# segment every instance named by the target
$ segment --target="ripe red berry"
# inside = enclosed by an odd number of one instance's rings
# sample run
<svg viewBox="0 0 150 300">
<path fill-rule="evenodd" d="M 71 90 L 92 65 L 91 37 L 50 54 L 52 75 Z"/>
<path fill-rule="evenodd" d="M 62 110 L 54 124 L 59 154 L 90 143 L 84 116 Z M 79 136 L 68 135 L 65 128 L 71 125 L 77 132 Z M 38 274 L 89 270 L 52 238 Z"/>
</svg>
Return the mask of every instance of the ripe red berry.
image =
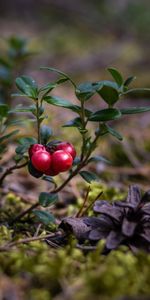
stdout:
<svg viewBox="0 0 150 300">
<path fill-rule="evenodd" d="M 54 152 L 51 157 L 52 157 L 52 164 L 51 164 L 53 171 L 57 173 L 62 172 L 64 172 L 71 168 L 73 162 L 73 158 L 72 157 L 69 153 L 62 150 L 58 150 Z"/>
<path fill-rule="evenodd" d="M 56 147 L 56 150 L 64 150 L 64 151 L 69 153 L 72 157 L 74 159 L 76 155 L 76 151 L 74 147 L 71 143 L 67 142 L 63 142 L 59 143 Z"/>
<path fill-rule="evenodd" d="M 33 153 L 32 158 L 31 156 L 31 161 L 34 167 L 39 171 L 43 172 L 43 173 L 49 169 L 50 169 L 51 163 L 51 157 L 50 153 L 46 152 L 48 151 L 39 150 L 39 151 Z"/>
<path fill-rule="evenodd" d="M 45 151 L 46 151 L 45 147 L 41 144 L 35 144 L 31 145 L 28 151 L 29 153 L 29 157 L 31 158 L 34 153 L 40 150 Z"/>
<path fill-rule="evenodd" d="M 60 173 L 55 171 L 52 169 L 52 165 L 49 169 L 44 172 L 45 175 L 51 176 L 55 176 L 59 174 Z"/>
</svg>

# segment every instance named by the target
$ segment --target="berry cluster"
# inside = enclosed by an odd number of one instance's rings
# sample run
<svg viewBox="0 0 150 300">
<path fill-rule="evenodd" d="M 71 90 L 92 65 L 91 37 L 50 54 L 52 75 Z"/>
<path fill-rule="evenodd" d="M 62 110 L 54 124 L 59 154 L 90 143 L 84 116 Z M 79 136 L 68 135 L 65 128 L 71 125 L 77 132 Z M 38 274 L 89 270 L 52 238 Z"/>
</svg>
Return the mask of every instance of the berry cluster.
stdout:
<svg viewBox="0 0 150 300">
<path fill-rule="evenodd" d="M 73 163 L 73 161 L 76 155 L 76 151 L 73 145 L 67 142 L 50 142 L 49 144 L 45 146 L 41 144 L 37 144 L 31 145 L 28 151 L 29 153 L 30 161 L 28 167 L 29 171 L 31 175 L 37 178 L 41 177 L 43 174 L 51 176 L 55 176 L 59 174 L 60 172 L 64 172 L 70 169 Z"/>
</svg>

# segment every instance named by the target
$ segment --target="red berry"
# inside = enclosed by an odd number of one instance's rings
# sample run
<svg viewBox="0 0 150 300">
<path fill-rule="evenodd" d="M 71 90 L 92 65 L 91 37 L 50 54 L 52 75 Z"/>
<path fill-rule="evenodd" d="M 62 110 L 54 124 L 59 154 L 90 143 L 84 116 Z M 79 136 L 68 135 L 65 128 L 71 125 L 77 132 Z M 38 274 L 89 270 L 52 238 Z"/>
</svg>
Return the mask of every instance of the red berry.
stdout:
<svg viewBox="0 0 150 300">
<path fill-rule="evenodd" d="M 57 173 L 62 172 L 64 172 L 71 168 L 73 162 L 73 158 L 72 157 L 69 153 L 62 150 L 58 150 L 54 152 L 51 157 L 52 157 L 52 167 L 53 171 Z"/>
<path fill-rule="evenodd" d="M 43 172 L 43 173 L 49 169 L 50 169 L 51 163 L 51 157 L 50 153 L 49 153 L 46 151 L 41 150 L 40 152 L 40 150 L 38 151 L 33 153 L 32 158 L 31 156 L 31 161 L 34 167 L 39 171 Z"/>
<path fill-rule="evenodd" d="M 46 151 L 45 147 L 41 144 L 35 144 L 31 145 L 28 151 L 29 153 L 30 159 L 34 153 L 40 150 L 45 151 Z"/>
<path fill-rule="evenodd" d="M 51 167 L 43 173 L 46 175 L 51 176 L 55 176 L 59 174 L 60 173 L 55 171 L 51 168 L 53 167 Z"/>
<path fill-rule="evenodd" d="M 64 151 L 69 153 L 72 157 L 74 159 L 76 155 L 76 151 L 74 147 L 71 143 L 67 142 L 63 142 L 59 143 L 56 147 L 56 150 L 64 150 Z"/>
</svg>

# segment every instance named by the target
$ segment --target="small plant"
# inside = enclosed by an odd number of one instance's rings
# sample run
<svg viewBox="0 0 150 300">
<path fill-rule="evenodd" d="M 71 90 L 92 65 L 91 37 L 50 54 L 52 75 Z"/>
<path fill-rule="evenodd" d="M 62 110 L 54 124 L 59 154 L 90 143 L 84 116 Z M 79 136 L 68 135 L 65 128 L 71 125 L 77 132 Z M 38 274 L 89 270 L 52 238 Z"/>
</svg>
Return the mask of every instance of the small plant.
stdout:
<svg viewBox="0 0 150 300">
<path fill-rule="evenodd" d="M 31 211 L 39 205 L 46 207 L 58 200 L 58 194 L 68 183 L 74 176 L 79 175 L 89 183 L 94 180 L 98 179 L 97 175 L 84 169 L 88 164 L 100 161 L 109 162 L 102 156 L 92 155 L 99 142 L 100 137 L 109 134 L 121 141 L 123 138 L 120 133 L 115 130 L 108 122 L 117 120 L 123 117 L 124 115 L 140 113 L 150 111 L 150 107 L 126 107 L 120 109 L 117 105 L 119 100 L 125 96 L 136 91 L 149 90 L 147 89 L 129 89 L 129 85 L 134 79 L 134 77 L 130 77 L 124 80 L 121 74 L 116 69 L 112 68 L 107 69 L 115 81 L 108 81 L 86 82 L 78 85 L 66 74 L 56 69 L 44 67 L 43 70 L 57 73 L 58 77 L 55 81 L 39 87 L 34 79 L 24 75 L 17 78 L 16 83 L 19 92 L 14 94 L 14 96 L 23 97 L 28 97 L 31 101 L 31 105 L 27 106 L 20 105 L 11 111 L 14 113 L 19 112 L 27 112 L 31 113 L 32 119 L 34 118 L 37 137 L 27 137 L 19 139 L 19 145 L 16 149 L 16 155 L 17 163 L 27 158 L 29 174 L 37 178 L 41 178 L 52 183 L 55 187 L 50 193 L 42 192 L 39 197 L 39 201 L 33 205 L 26 211 L 22 213 L 20 217 Z M 55 141 L 52 133 L 52 129 L 43 123 L 47 116 L 45 110 L 44 103 L 73 111 L 76 117 L 62 126 L 65 127 L 74 127 L 78 130 L 81 140 L 81 152 L 76 157 L 76 151 L 73 145 L 67 141 Z M 71 83 L 77 99 L 77 104 L 73 104 L 68 100 L 54 96 L 51 93 L 57 86 L 67 81 Z M 87 104 L 95 95 L 99 95 L 100 101 L 104 101 L 106 106 L 104 109 L 93 111 L 88 108 Z M 34 213 L 39 217 L 42 222 L 47 223 L 53 221 L 54 217 L 46 211 L 35 210 Z M 69 171 L 68 176 L 61 185 L 56 187 L 54 177 L 61 172 L 65 172 Z M 93 133 L 89 130 L 89 123 L 95 124 L 95 129 Z M 5 173 L 1 176 L 4 180 L 6 174 Z"/>
</svg>

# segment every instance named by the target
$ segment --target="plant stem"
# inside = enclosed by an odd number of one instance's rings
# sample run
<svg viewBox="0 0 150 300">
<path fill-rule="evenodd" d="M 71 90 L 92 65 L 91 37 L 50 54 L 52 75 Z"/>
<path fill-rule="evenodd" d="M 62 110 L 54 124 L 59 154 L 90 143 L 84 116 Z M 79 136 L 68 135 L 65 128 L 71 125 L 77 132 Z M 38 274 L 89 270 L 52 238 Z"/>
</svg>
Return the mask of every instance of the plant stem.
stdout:
<svg viewBox="0 0 150 300">
<path fill-rule="evenodd" d="M 77 175 L 80 170 L 86 165 L 86 161 L 87 159 L 83 161 L 77 166 L 77 167 L 69 176 L 59 187 L 50 192 L 51 193 L 55 193 L 53 194 L 60 192 L 68 183 L 75 175 Z M 27 209 L 19 214 L 14 219 L 9 222 L 10 225 L 24 217 L 26 214 L 30 213 L 33 209 L 37 208 L 40 204 L 39 205 L 39 201 L 36 202 L 31 206 Z"/>
<path fill-rule="evenodd" d="M 14 170 L 22 168 L 28 164 L 28 161 L 20 165 L 16 165 L 16 164 L 13 166 L 7 169 L 6 170 L 3 174 L 0 179 L 0 186 L 1 186 L 6 176 L 10 175 Z"/>
<path fill-rule="evenodd" d="M 54 237 L 59 234 L 62 235 L 62 232 L 57 232 L 57 235 L 56 233 L 52 233 L 42 236 L 28 238 L 12 242 L 8 243 L 5 245 L 1 247 L 0 248 L 0 252 L 5 251 L 9 251 L 11 248 L 12 247 L 16 246 L 20 244 L 25 244 L 31 242 L 32 242 L 40 240 L 44 240 L 49 238 Z"/>
<path fill-rule="evenodd" d="M 70 181 L 74 176 L 76 176 L 83 167 L 86 166 L 88 159 L 92 152 L 92 147 L 91 147 L 88 152 L 84 159 L 84 154 L 82 160 L 80 163 L 76 168 L 68 177 L 60 186 L 50 192 L 55 194 L 61 191 Z M 39 201 L 38 201 L 35 203 L 27 209 L 19 214 L 16 218 L 11 221 L 10 224 L 12 224 L 17 221 L 19 220 L 23 217 L 28 213 L 32 212 L 32 210 L 39 206 Z M 99 136 L 97 135 L 94 139 L 92 144 L 95 144 Z"/>
<path fill-rule="evenodd" d="M 86 142 L 86 132 L 87 134 L 86 127 L 87 121 L 85 121 L 85 112 L 84 105 L 84 101 L 81 101 L 81 114 L 82 128 L 83 132 L 81 133 L 82 137 L 82 145 L 81 156 L 80 160 L 82 161 L 84 157 Z"/>
<path fill-rule="evenodd" d="M 41 139 L 40 138 L 40 126 L 39 113 L 39 104 L 38 99 L 36 104 L 37 114 L 36 113 L 37 120 L 37 131 L 38 143 L 40 144 Z"/>
</svg>

